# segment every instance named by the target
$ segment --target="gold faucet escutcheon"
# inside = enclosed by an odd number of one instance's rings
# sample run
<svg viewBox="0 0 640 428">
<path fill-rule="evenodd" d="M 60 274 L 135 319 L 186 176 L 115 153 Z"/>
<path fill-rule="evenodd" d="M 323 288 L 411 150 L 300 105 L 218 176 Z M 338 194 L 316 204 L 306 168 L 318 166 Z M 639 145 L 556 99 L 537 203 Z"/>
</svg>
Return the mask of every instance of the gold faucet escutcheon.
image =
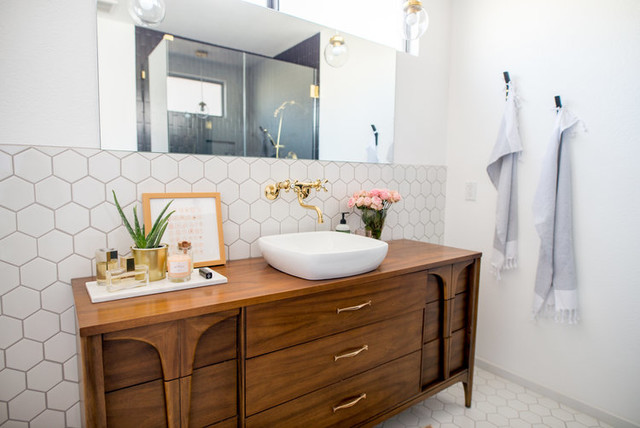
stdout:
<svg viewBox="0 0 640 428">
<path fill-rule="evenodd" d="M 281 190 L 287 192 L 292 188 L 296 194 L 299 204 L 304 208 L 315 210 L 318 216 L 318 223 L 324 223 L 322 212 L 319 207 L 312 205 L 306 204 L 302 201 L 309 196 L 311 189 L 315 189 L 318 191 L 323 190 L 327 192 L 325 185 L 328 181 L 327 179 L 319 179 L 309 182 L 303 182 L 296 180 L 292 182 L 288 178 L 287 180 L 267 185 L 265 189 L 265 195 L 267 199 L 274 200 L 278 197 Z"/>
</svg>

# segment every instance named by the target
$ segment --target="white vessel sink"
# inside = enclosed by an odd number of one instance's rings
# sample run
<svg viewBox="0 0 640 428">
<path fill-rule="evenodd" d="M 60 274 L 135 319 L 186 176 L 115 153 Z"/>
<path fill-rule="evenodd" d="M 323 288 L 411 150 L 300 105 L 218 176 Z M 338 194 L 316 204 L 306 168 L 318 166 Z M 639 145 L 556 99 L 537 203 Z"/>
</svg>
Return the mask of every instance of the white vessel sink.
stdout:
<svg viewBox="0 0 640 428">
<path fill-rule="evenodd" d="M 388 246 L 386 242 L 358 235 L 329 231 L 317 231 L 266 236 L 259 238 L 259 246 L 263 256 L 270 265 L 279 270 L 294 276 L 312 280 L 328 279 L 356 275 L 376 269 L 381 263 L 387 254 Z"/>
</svg>

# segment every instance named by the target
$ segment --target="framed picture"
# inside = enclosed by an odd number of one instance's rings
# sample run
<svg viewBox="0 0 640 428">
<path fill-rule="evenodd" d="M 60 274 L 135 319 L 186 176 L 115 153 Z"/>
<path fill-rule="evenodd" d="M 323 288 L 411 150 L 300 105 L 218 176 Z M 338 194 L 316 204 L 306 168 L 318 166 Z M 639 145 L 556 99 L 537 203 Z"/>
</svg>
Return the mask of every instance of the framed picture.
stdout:
<svg viewBox="0 0 640 428">
<path fill-rule="evenodd" d="M 192 245 L 192 254 L 194 267 L 221 265 L 226 263 L 224 247 L 220 195 L 216 192 L 204 192 L 200 193 L 146 193 L 142 194 L 144 225 L 151 225 L 169 201 L 173 200 L 167 212 L 176 211 L 170 218 L 162 241 L 172 247 L 183 241 L 189 241 Z"/>
</svg>

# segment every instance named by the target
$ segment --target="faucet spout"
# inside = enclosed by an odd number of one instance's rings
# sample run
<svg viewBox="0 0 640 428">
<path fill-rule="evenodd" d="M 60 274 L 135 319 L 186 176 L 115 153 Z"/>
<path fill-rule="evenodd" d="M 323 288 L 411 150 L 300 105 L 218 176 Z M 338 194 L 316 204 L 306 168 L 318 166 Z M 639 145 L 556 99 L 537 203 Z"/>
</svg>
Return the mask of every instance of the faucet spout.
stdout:
<svg viewBox="0 0 640 428">
<path fill-rule="evenodd" d="M 303 199 L 307 196 L 303 196 L 303 192 L 298 192 L 298 201 L 300 205 L 304 208 L 310 209 L 314 209 L 316 211 L 318 218 L 318 223 L 324 223 L 323 216 L 322 212 L 320 208 L 316 206 L 303 203 Z"/>
</svg>

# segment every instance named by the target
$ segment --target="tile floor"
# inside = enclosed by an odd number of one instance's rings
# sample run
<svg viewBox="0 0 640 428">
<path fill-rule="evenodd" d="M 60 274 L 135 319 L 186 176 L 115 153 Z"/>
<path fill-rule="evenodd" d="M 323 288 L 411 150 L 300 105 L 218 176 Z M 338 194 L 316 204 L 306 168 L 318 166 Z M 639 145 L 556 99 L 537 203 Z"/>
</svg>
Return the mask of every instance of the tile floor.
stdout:
<svg viewBox="0 0 640 428">
<path fill-rule="evenodd" d="M 476 368 L 473 392 L 472 408 L 464 407 L 464 397 L 462 384 L 457 384 L 410 408 L 379 425 L 375 428 L 423 428 L 430 424 L 434 428 L 481 428 L 504 427 L 557 428 L 612 427 L 596 419 L 485 370 Z"/>
</svg>

